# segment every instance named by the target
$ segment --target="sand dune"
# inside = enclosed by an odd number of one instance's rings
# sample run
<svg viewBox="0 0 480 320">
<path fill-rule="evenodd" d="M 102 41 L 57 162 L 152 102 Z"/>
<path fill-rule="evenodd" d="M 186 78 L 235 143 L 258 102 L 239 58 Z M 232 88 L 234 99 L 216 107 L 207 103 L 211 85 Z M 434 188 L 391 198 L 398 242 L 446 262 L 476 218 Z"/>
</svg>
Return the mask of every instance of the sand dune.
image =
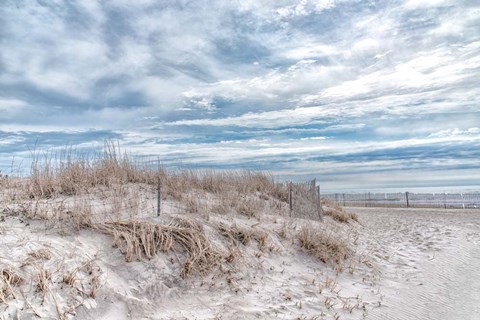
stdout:
<svg viewBox="0 0 480 320">
<path fill-rule="evenodd" d="M 329 319 L 480 319 L 480 211 L 474 210 L 349 208 L 359 219 L 326 201 L 322 201 L 325 215 L 321 221 L 297 218 L 291 213 L 282 197 L 276 199 L 273 186 L 270 194 L 252 189 L 249 200 L 240 206 L 226 198 L 223 189 L 208 191 L 198 188 L 189 194 L 166 198 L 162 214 L 158 216 L 140 206 L 135 210 L 108 216 L 102 211 L 73 211 L 67 207 L 68 200 L 54 201 L 50 198 L 33 202 L 25 197 L 30 206 L 4 202 L 0 212 L 0 319 L 100 319 L 104 320 L 143 319 Z M 38 210 L 40 201 L 59 203 L 58 207 L 50 206 L 39 214 Z M 220 200 L 225 204 L 221 214 L 213 212 Z M 128 194 L 130 188 L 143 198 L 136 185 L 130 185 L 123 191 Z M 93 199 L 96 208 L 100 198 Z M 322 250 L 335 250 L 326 255 Z M 151 244 L 159 247 L 152 251 Z"/>
</svg>

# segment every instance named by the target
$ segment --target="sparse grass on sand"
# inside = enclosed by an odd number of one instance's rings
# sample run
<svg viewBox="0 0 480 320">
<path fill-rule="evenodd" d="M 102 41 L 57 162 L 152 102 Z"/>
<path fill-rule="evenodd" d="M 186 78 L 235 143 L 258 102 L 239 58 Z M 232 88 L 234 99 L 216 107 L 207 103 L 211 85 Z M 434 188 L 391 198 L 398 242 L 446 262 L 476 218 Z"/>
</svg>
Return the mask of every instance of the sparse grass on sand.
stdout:
<svg viewBox="0 0 480 320">
<path fill-rule="evenodd" d="M 322 197 L 321 202 L 323 209 L 324 214 L 331 217 L 336 220 L 340 222 L 348 222 L 351 220 L 359 222 L 358 221 L 358 215 L 355 213 L 351 212 L 347 212 L 340 206 L 335 203 L 335 202 L 328 199 L 323 198 Z"/>
<path fill-rule="evenodd" d="M 342 270 L 345 260 L 351 256 L 351 250 L 347 241 L 332 231 L 325 231 L 310 225 L 304 225 L 297 234 L 298 239 L 302 248 L 306 249 L 310 254 L 316 257 L 325 263 L 331 262 L 335 270 Z"/>
<path fill-rule="evenodd" d="M 205 275 L 213 269 L 242 263 L 236 257 L 243 256 L 247 260 L 261 257 L 263 253 L 280 252 L 281 243 L 303 249 L 326 264 L 331 264 L 335 270 L 341 270 L 344 263 L 352 255 L 351 244 L 333 232 L 327 233 L 312 224 L 307 223 L 298 230 L 291 221 L 308 221 L 303 214 L 299 220 L 288 208 L 288 184 L 275 182 L 269 174 L 249 171 L 169 171 L 135 162 L 128 154 L 122 153 L 114 143 L 106 141 L 104 155 L 91 157 L 68 149 L 59 155 L 35 155 L 30 176 L 26 178 L 0 176 L 1 200 L 4 207 L 0 208 L 1 216 L 18 220 L 22 223 L 44 222 L 45 234 L 57 232 L 60 236 L 76 234 L 82 230 L 111 237 L 115 248 L 124 254 L 126 262 L 149 260 L 164 253 L 178 261 L 178 276 L 184 278 L 188 276 Z M 32 310 L 36 309 L 30 301 L 39 301 L 43 306 L 52 298 L 58 318 L 67 319 L 84 299 L 94 299 L 101 290 L 101 269 L 93 272 L 92 259 L 78 258 L 76 262 L 65 263 L 65 257 L 45 248 L 33 248 L 25 252 L 24 263 L 0 264 L 0 306 L 22 297 Z M 331 223 L 357 221 L 357 215 L 345 211 L 328 200 L 322 199 L 323 211 Z M 159 218 L 154 214 L 156 202 L 156 186 L 159 178 L 162 186 L 162 201 L 168 205 Z M 71 288 L 72 302 L 59 302 L 54 290 L 65 290 Z M 269 222 L 277 218 L 283 220 L 283 228 L 279 234 Z M 321 208 L 317 202 L 310 217 L 319 217 Z M 24 294 L 26 283 L 35 286 L 29 296 Z M 25 273 L 22 268 L 31 268 Z M 306 203 L 312 200 L 302 199 Z"/>
<path fill-rule="evenodd" d="M 103 156 L 90 156 L 77 153 L 73 150 L 66 150 L 59 154 L 51 154 L 35 155 L 31 167 L 31 175 L 23 186 L 24 190 L 30 198 L 49 198 L 64 195 L 76 195 L 89 192 L 95 187 L 112 187 L 134 183 L 156 185 L 158 178 L 162 181 L 165 194 L 180 201 L 188 190 L 201 190 L 208 193 L 220 195 L 232 194 L 256 194 L 286 202 L 288 198 L 288 187 L 284 184 L 275 182 L 272 177 L 265 173 L 245 170 L 241 171 L 185 170 L 167 172 L 164 168 L 153 166 L 149 163 L 136 162 L 129 154 L 121 152 L 119 148 L 112 142 L 106 141 Z"/>
<path fill-rule="evenodd" d="M 167 225 L 162 225 L 145 221 L 119 221 L 96 225 L 95 228 L 114 237 L 114 247 L 120 247 L 125 253 L 127 263 L 131 261 L 136 257 L 139 261 L 144 257 L 151 258 L 159 252 L 166 252 L 174 249 L 175 245 L 178 251 L 182 249 L 188 254 L 181 269 L 181 276 L 184 277 L 195 271 L 199 273 L 203 273 L 209 270 L 221 261 L 221 255 L 211 243 L 209 239 L 204 232 L 202 226 L 189 219 L 181 218 L 177 218 Z"/>
</svg>

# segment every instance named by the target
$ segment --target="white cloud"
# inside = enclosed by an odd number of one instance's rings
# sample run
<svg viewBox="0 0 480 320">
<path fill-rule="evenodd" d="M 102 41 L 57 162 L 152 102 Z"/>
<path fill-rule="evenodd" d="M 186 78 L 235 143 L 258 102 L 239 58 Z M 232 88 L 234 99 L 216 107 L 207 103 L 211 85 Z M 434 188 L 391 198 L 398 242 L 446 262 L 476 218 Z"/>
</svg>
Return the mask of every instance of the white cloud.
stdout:
<svg viewBox="0 0 480 320">
<path fill-rule="evenodd" d="M 304 107 L 297 107 L 293 109 L 289 109 L 261 112 L 251 112 L 236 116 L 217 118 L 204 118 L 188 120 L 180 120 L 163 123 L 168 126 L 235 126 L 240 127 L 263 128 L 289 127 L 302 125 L 328 123 L 330 117 L 339 119 L 346 118 L 352 119 L 365 117 L 377 113 L 382 113 L 385 118 L 404 117 L 416 117 L 422 115 L 441 113 L 454 113 L 459 111 L 466 112 L 474 112 L 478 111 L 479 98 L 463 94 L 448 101 L 432 101 L 440 93 L 434 90 L 429 92 L 411 93 L 396 95 L 383 95 L 365 100 L 360 100 L 333 102 L 320 106 Z M 425 103 L 417 104 L 424 99 Z M 315 101 L 320 99 L 316 96 Z"/>
<path fill-rule="evenodd" d="M 274 100 L 280 103 L 288 101 L 298 95 L 306 94 L 327 88 L 336 83 L 340 82 L 345 75 L 345 68 L 341 66 L 326 66 L 315 63 L 315 60 L 300 60 L 284 71 L 276 70 L 270 71 L 264 75 L 251 78 L 224 80 L 211 84 L 193 88 L 183 93 L 187 98 L 198 97 L 208 97 L 219 96 L 234 100 L 249 99 L 254 100 L 259 99 Z"/>
<path fill-rule="evenodd" d="M 9 36 L 5 38 L 2 47 L 1 58 L 5 62 L 7 70 L 0 79 L 5 84 L 13 84 L 21 82 L 28 82 L 43 90 L 51 90 L 63 94 L 67 94 L 79 99 L 87 99 L 93 82 L 101 76 L 103 68 L 108 61 L 106 57 L 106 47 L 98 33 L 91 33 L 79 32 L 73 35 L 61 10 L 62 4 L 58 4 L 55 9 L 37 4 L 31 4 L 33 6 L 4 8 L 4 14 L 10 17 L 7 32 Z"/>
<path fill-rule="evenodd" d="M 276 9 L 276 11 L 281 18 L 289 18 L 307 15 L 312 13 L 312 11 L 318 13 L 324 10 L 329 9 L 335 6 L 335 1 L 331 0 L 302 0 L 290 5 L 282 7 Z"/>
<path fill-rule="evenodd" d="M 13 99 L 1 98 L 0 96 L 0 109 L 2 112 L 6 112 L 12 109 L 18 108 L 22 108 L 28 105 L 27 104 L 25 101 L 24 101 L 17 99 Z"/>
<path fill-rule="evenodd" d="M 194 100 L 191 102 L 201 109 L 203 109 L 209 112 L 212 112 L 216 110 L 216 107 L 212 101 L 208 99 L 204 98 L 201 99 L 197 101 Z"/>
<path fill-rule="evenodd" d="M 357 51 L 377 51 L 380 46 L 379 42 L 375 39 L 370 38 L 366 38 L 356 42 L 353 46 L 352 50 Z"/>
<path fill-rule="evenodd" d="M 295 158 L 302 159 L 317 155 L 324 157 L 337 157 L 374 152 L 386 152 L 407 148 L 424 148 L 464 144 L 480 147 L 480 135 L 476 133 L 468 136 L 455 135 L 445 136 L 392 140 L 394 141 L 352 141 L 336 139 L 324 139 L 324 137 L 314 137 L 310 139 L 293 139 L 285 141 L 275 141 L 267 139 L 251 139 L 245 140 L 223 141 L 216 143 L 191 143 L 178 145 L 162 144 L 145 145 L 132 148 L 137 152 L 145 154 L 161 154 L 166 159 L 173 159 L 174 163 L 178 159 L 182 159 L 182 163 L 194 163 L 198 165 L 209 164 L 237 164 L 245 161 L 264 162 L 274 159 Z M 334 168 L 340 169 L 339 172 L 346 170 L 365 171 L 370 165 L 372 170 L 380 168 L 389 168 L 398 170 L 407 168 L 438 165 L 438 167 L 471 164 L 473 159 L 445 159 L 439 163 L 435 163 L 436 159 L 388 159 L 382 160 L 373 158 L 349 163 L 347 169 L 344 162 L 328 161 L 312 162 L 300 171 L 296 169 L 302 168 L 302 161 L 297 161 L 289 164 L 288 171 L 300 174 L 331 173 Z"/>
<path fill-rule="evenodd" d="M 13 118 L 20 115 L 25 112 L 31 111 L 31 109 L 25 101 L 17 99 L 13 99 L 3 98 L 0 97 L 0 120 L 4 120 L 9 121 Z"/>
<path fill-rule="evenodd" d="M 25 141 L 25 138 L 20 136 L 12 135 L 8 135 L 10 136 L 4 136 L 0 141 L 0 146 L 5 148 L 6 147 L 15 145 L 24 141 Z"/>
<path fill-rule="evenodd" d="M 453 5 L 448 15 L 443 15 L 438 18 L 438 26 L 429 31 L 428 35 L 435 37 L 464 37 L 470 34 L 474 36 L 478 35 L 477 31 L 480 20 L 480 6 L 470 7 L 469 10 L 464 10 Z"/>
<path fill-rule="evenodd" d="M 474 128 L 469 128 L 466 130 L 462 130 L 458 128 L 448 129 L 442 130 L 431 134 L 429 137 L 436 138 L 450 138 L 448 137 L 455 138 L 463 137 L 467 138 L 470 136 L 480 136 L 480 128 L 476 127 L 472 127 Z"/>
<path fill-rule="evenodd" d="M 240 116 L 214 119 L 177 120 L 177 121 L 165 123 L 164 125 L 171 126 L 177 126 L 181 125 L 186 126 L 232 126 L 258 128 L 274 128 L 286 126 L 295 126 L 307 124 L 319 123 L 323 123 L 322 117 L 330 115 L 328 110 L 323 110 L 319 107 L 314 107 L 310 108 L 300 108 L 284 110 L 255 113 L 247 113 Z"/>
<path fill-rule="evenodd" d="M 449 0 L 408 0 L 404 5 L 406 9 L 415 9 L 428 7 L 432 7 L 455 4 L 455 1 Z"/>
<path fill-rule="evenodd" d="M 326 44 L 319 43 L 317 44 L 308 44 L 304 46 L 291 49 L 285 52 L 285 57 L 291 59 L 299 60 L 320 57 L 328 57 L 337 55 L 341 53 L 339 49 L 334 46 Z"/>
<path fill-rule="evenodd" d="M 317 136 L 315 137 L 308 137 L 300 138 L 300 141 L 311 140 L 325 140 L 326 138 L 327 137 Z"/>
</svg>

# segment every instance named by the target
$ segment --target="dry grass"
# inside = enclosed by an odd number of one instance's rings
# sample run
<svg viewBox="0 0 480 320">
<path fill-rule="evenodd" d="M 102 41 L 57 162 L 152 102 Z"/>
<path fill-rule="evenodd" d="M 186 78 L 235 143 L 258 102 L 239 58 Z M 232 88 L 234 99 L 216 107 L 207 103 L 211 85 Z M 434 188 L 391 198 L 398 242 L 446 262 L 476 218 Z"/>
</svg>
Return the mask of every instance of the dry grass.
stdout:
<svg viewBox="0 0 480 320">
<path fill-rule="evenodd" d="M 263 252 L 267 247 L 268 233 L 262 230 L 251 228 L 240 228 L 235 225 L 229 226 L 223 224 L 218 225 L 218 229 L 222 235 L 229 239 L 237 245 L 240 243 L 246 246 L 253 240 L 257 242 L 259 250 Z"/>
<path fill-rule="evenodd" d="M 185 208 L 186 212 L 191 213 L 201 213 L 202 204 L 200 199 L 198 199 L 198 197 L 188 194 L 181 199 L 184 201 L 181 201 L 185 204 Z"/>
<path fill-rule="evenodd" d="M 250 171 L 246 170 L 240 171 L 224 171 L 202 170 L 195 171 L 191 170 L 184 170 L 177 172 L 173 172 L 169 174 L 162 172 L 161 176 L 167 189 L 167 193 L 175 199 L 180 199 L 185 190 L 201 190 L 208 193 L 219 194 L 231 193 L 233 196 L 243 194 L 251 194 L 260 193 L 285 201 L 287 200 L 288 192 L 286 185 L 275 183 L 272 177 L 264 173 Z"/>
<path fill-rule="evenodd" d="M 64 283 L 72 287 L 74 287 L 74 285 L 77 279 L 76 276 L 76 274 L 78 270 L 77 269 L 73 271 L 65 275 L 64 274 L 63 281 Z"/>
<path fill-rule="evenodd" d="M 105 186 L 110 187 L 115 184 L 138 183 L 145 183 L 154 184 L 158 175 L 163 174 L 163 170 L 155 170 L 132 160 L 128 154 L 121 152 L 119 146 L 112 141 L 106 141 L 103 154 L 86 154 L 69 148 L 59 153 L 47 153 L 41 154 L 33 152 L 33 160 L 31 166 L 31 171 L 26 190 L 31 198 L 49 198 L 59 195 L 77 195 L 86 192 L 91 188 L 97 186 Z"/>
<path fill-rule="evenodd" d="M 325 263 L 331 262 L 336 270 L 342 270 L 344 261 L 352 254 L 346 241 L 336 234 L 319 229 L 312 226 L 303 226 L 297 235 L 297 239 L 298 239 L 302 248 L 306 249 L 309 253 L 318 258 Z"/>
<path fill-rule="evenodd" d="M 238 197 L 236 193 L 226 191 L 217 195 L 216 199 L 213 200 L 213 204 L 211 209 L 213 213 L 223 214 L 221 215 L 226 214 L 233 211 L 235 207 L 236 207 L 238 202 L 237 201 Z"/>
<path fill-rule="evenodd" d="M 0 302 L 6 303 L 7 299 L 11 296 L 16 300 L 16 295 L 14 291 L 13 287 L 17 287 L 21 285 L 24 281 L 24 280 L 19 274 L 15 272 L 12 267 L 5 267 L 0 270 Z"/>
<path fill-rule="evenodd" d="M 47 249 L 37 249 L 39 250 L 35 250 L 29 253 L 30 256 L 36 259 L 40 259 L 49 260 L 51 259 L 51 254 L 49 250 Z"/>
<path fill-rule="evenodd" d="M 200 213 L 208 217 L 210 212 L 221 214 L 235 213 L 258 218 L 267 200 L 264 199 L 271 199 L 278 202 L 286 201 L 288 192 L 284 184 L 274 182 L 272 178 L 266 174 L 249 171 L 242 171 L 185 170 L 176 172 L 163 172 L 160 174 L 162 183 L 162 191 L 165 200 L 169 197 L 174 200 L 180 202 L 188 213 Z"/>
<path fill-rule="evenodd" d="M 60 231 L 69 234 L 76 229 L 88 228 L 113 236 L 113 243 L 125 256 L 126 261 L 149 259 L 162 252 L 166 253 L 182 278 L 194 274 L 204 274 L 216 266 L 235 261 L 232 270 L 241 263 L 236 258 L 245 256 L 247 262 L 254 256 L 260 258 L 265 252 L 281 250 L 277 244 L 284 242 L 300 243 L 301 247 L 325 263 L 331 263 L 339 271 L 350 254 L 347 242 L 337 235 L 307 225 L 298 232 L 292 225 L 297 219 L 285 218 L 289 213 L 293 218 L 316 219 L 319 212 L 318 199 L 308 199 L 305 191 L 312 186 L 305 186 L 293 195 L 305 199 L 294 201 L 294 210 L 290 213 L 288 202 L 288 184 L 277 183 L 267 174 L 248 171 L 193 171 L 189 170 L 169 172 L 161 168 L 152 169 L 134 161 L 126 154 L 122 154 L 115 144 L 107 141 L 103 155 L 75 154 L 74 150 L 66 150 L 63 155 L 53 156 L 45 155 L 36 157 L 32 165 L 30 177 L 16 181 L 14 187 L 12 179 L 0 176 L 0 186 L 14 190 L 23 189 L 23 195 L 16 195 L 12 198 L 21 199 L 7 212 L 21 218 L 45 219 L 45 230 L 60 227 Z M 18 270 L 33 270 L 27 282 L 10 269 L 0 269 L 0 303 L 15 297 L 15 287 L 24 282 L 36 288 L 35 296 L 41 296 L 42 305 L 49 295 L 54 299 L 59 286 L 74 296 L 96 298 L 100 285 L 100 271 L 90 272 L 82 266 L 72 270 L 72 264 L 66 264 L 55 271 L 55 261 L 45 261 L 57 258 L 46 249 L 30 251 L 28 259 L 29 269 Z M 325 213 L 338 221 L 345 222 L 357 220 L 356 216 L 331 203 L 323 201 L 326 206 Z M 262 229 L 271 219 L 264 214 L 274 214 L 285 217 L 277 236 L 272 234 L 277 230 Z M 159 177 L 161 182 L 163 202 L 161 217 L 156 218 L 156 184 Z M 167 224 L 151 221 L 167 221 L 168 214 L 189 216 L 198 219 L 176 218 Z M 239 225 L 252 224 L 252 220 L 244 217 L 258 219 L 252 227 L 240 227 L 232 223 L 236 221 Z M 228 216 L 212 216 L 208 222 L 203 219 L 213 213 Z M 308 209 L 313 215 L 300 215 Z"/>
<path fill-rule="evenodd" d="M 165 252 L 170 251 L 181 251 L 185 252 L 187 256 L 183 262 L 181 276 L 184 277 L 194 272 L 202 273 L 207 271 L 220 262 L 221 258 L 220 254 L 213 246 L 210 242 L 203 229 L 199 224 L 187 219 L 174 219 L 169 225 L 162 225 L 145 221 L 121 221 L 102 224 L 96 226 L 97 229 L 114 237 L 114 246 L 119 246 L 125 253 L 127 261 L 132 261 L 135 257 L 140 260 L 145 256 L 150 259 L 159 251 Z"/>
<path fill-rule="evenodd" d="M 36 282 L 37 291 L 41 293 L 42 297 L 42 305 L 45 301 L 47 292 L 48 292 L 51 279 L 51 273 L 43 266 L 36 266 L 37 270 L 36 279 L 35 278 Z"/>
<path fill-rule="evenodd" d="M 75 288 L 80 292 L 89 296 L 95 295 L 97 290 L 99 286 L 99 275 L 94 273 L 93 260 L 89 260 L 65 274 L 62 279 L 63 283 L 64 283 L 73 288 Z M 75 285 L 77 281 L 81 282 L 82 278 L 77 275 L 82 272 L 91 276 L 90 286 L 91 286 L 90 292 L 87 293 L 80 289 Z M 85 284 L 84 283 L 80 286 L 83 288 Z"/>
<path fill-rule="evenodd" d="M 330 200 L 323 198 L 322 197 L 321 202 L 322 206 L 327 206 L 323 208 L 323 210 L 324 214 L 331 217 L 336 220 L 340 222 L 344 222 L 345 223 L 350 221 L 351 220 L 359 222 L 358 221 L 358 215 L 355 213 L 350 212 L 346 212 L 343 208 L 339 206 L 334 202 Z"/>
<path fill-rule="evenodd" d="M 82 199 L 78 199 L 80 200 L 76 200 L 72 208 L 67 212 L 69 215 L 70 221 L 77 230 L 90 227 L 94 224 L 94 214 L 93 209 L 91 204 L 88 200 Z"/>
<path fill-rule="evenodd" d="M 260 212 L 262 211 L 264 202 L 259 199 L 255 198 L 245 197 L 245 196 L 238 199 L 236 205 L 236 211 L 241 214 L 251 218 L 259 218 L 260 216 Z"/>
<path fill-rule="evenodd" d="M 23 187 L 25 195 L 31 199 L 56 199 L 60 197 L 85 197 L 100 192 L 107 193 L 108 206 L 114 214 L 128 209 L 133 212 L 132 216 L 138 213 L 142 204 L 138 201 L 138 195 L 128 194 L 128 184 L 143 184 L 155 188 L 160 178 L 163 200 L 170 198 L 185 205 L 188 212 L 193 213 L 204 211 L 199 205 L 199 199 L 208 194 L 217 199 L 214 211 L 222 214 L 233 211 L 252 217 L 257 216 L 261 204 L 267 201 L 285 203 L 288 197 L 288 189 L 286 184 L 275 182 L 272 177 L 265 173 L 249 171 L 235 171 L 191 170 L 172 171 L 168 172 L 162 168 L 135 161 L 127 154 L 121 152 L 119 146 L 111 141 L 106 141 L 103 154 L 87 154 L 76 151 L 70 148 L 56 154 L 34 153 L 31 168 L 31 173 Z M 85 212 L 87 208 L 82 208 L 80 212 Z"/>
<path fill-rule="evenodd" d="M 98 288 L 100 287 L 100 278 L 98 275 L 94 275 L 96 276 L 93 276 L 90 284 L 91 287 L 90 288 L 89 296 L 94 299 L 96 297 Z"/>
</svg>

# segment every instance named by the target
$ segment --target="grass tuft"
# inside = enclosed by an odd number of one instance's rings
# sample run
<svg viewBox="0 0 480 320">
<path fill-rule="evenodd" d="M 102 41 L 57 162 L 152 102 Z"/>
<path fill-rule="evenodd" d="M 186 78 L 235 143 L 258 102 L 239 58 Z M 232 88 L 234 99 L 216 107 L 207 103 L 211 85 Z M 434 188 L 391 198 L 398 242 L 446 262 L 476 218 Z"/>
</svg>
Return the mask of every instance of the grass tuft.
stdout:
<svg viewBox="0 0 480 320">
<path fill-rule="evenodd" d="M 5 267 L 0 270 L 0 302 L 6 303 L 7 299 L 11 296 L 16 300 L 16 296 L 13 287 L 17 287 L 21 285 L 24 281 L 24 280 L 19 274 L 14 271 L 12 267 Z"/>
<path fill-rule="evenodd" d="M 182 269 L 180 275 L 184 278 L 193 272 L 204 273 L 220 262 L 221 256 L 219 252 L 213 247 L 205 233 L 199 224 L 187 219 L 174 219 L 170 224 L 165 225 L 144 221 L 119 221 L 106 223 L 96 226 L 97 229 L 114 237 L 114 244 L 122 248 L 125 253 L 127 262 L 133 261 L 134 257 L 140 260 L 144 257 L 151 258 L 159 251 L 165 252 L 170 251 L 182 251 L 186 252 L 187 256 L 183 263 Z"/>
<path fill-rule="evenodd" d="M 347 212 L 343 208 L 339 206 L 334 202 L 330 200 L 323 198 L 321 200 L 322 207 L 323 205 L 323 210 L 324 214 L 331 217 L 335 220 L 345 223 L 350 221 L 351 220 L 358 222 L 359 221 L 357 213 Z"/>
<path fill-rule="evenodd" d="M 258 247 L 260 251 L 264 251 L 267 247 L 268 233 L 262 230 L 251 228 L 240 228 L 235 225 L 229 226 L 222 224 L 218 225 L 218 229 L 223 236 L 229 239 L 236 244 L 242 244 L 246 246 L 253 240 L 258 243 Z"/>
<path fill-rule="evenodd" d="M 346 241 L 332 232 L 327 232 L 311 226 L 303 226 L 297 235 L 297 239 L 298 239 L 302 248 L 325 263 L 333 263 L 334 268 L 338 270 L 342 270 L 344 261 L 351 255 L 351 252 Z"/>
</svg>

